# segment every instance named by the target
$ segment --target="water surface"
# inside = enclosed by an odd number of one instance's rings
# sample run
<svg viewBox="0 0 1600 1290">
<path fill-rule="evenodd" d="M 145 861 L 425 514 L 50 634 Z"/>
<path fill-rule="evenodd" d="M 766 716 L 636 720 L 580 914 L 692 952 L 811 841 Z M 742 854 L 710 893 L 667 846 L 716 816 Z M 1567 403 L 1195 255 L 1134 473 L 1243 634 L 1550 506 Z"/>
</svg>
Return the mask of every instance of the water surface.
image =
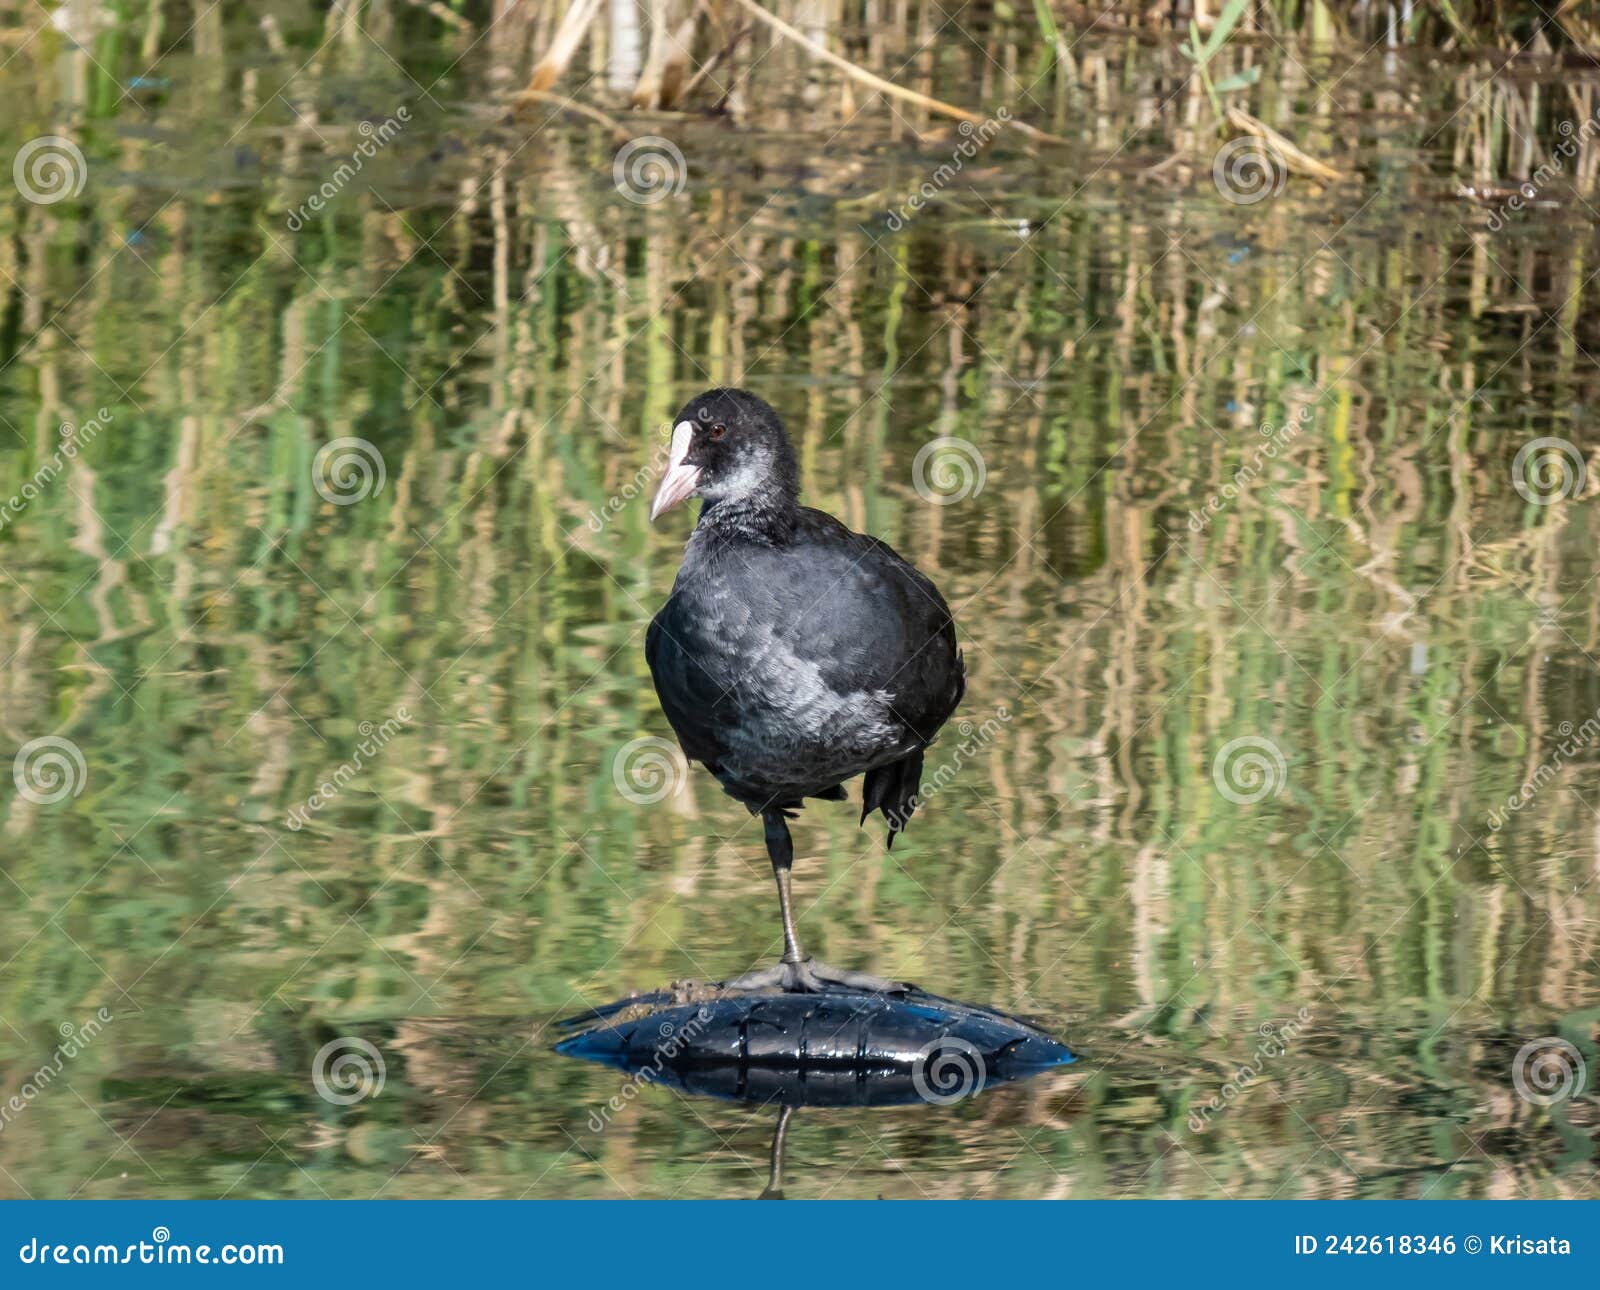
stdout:
<svg viewBox="0 0 1600 1290">
<path fill-rule="evenodd" d="M 1308 127 L 1349 178 L 1235 205 L 1202 165 L 1140 173 L 1169 154 L 1173 61 L 1108 40 L 1082 52 L 1115 70 L 1066 148 L 1041 153 L 1004 134 L 897 230 L 887 218 L 961 143 L 942 125 L 874 110 L 843 132 L 808 118 L 798 62 L 762 83 L 791 107 L 738 125 L 691 115 L 624 119 L 629 132 L 668 135 L 686 160 L 683 191 L 643 204 L 618 191 L 610 134 L 552 111 L 513 126 L 496 107 L 495 58 L 407 19 L 321 50 L 285 4 L 280 52 L 248 21 L 215 21 L 152 68 L 137 32 L 104 34 L 86 57 L 45 33 L 11 62 L 28 102 L 0 131 L 6 157 L 46 132 L 78 141 L 88 183 L 66 202 L 0 202 L 0 494 L 34 490 L 0 530 L 0 726 L 6 758 L 46 736 L 79 750 L 78 795 L 0 793 L 0 1092 L 20 1098 L 0 1129 L 0 1194 L 44 1196 L 744 1196 L 762 1190 L 774 1113 L 645 1088 L 595 1133 L 618 1076 L 550 1055 L 552 1019 L 681 977 L 725 978 L 776 956 L 781 940 L 759 828 L 702 773 L 641 780 L 636 741 L 670 735 L 647 680 L 642 634 L 674 577 L 688 516 L 649 526 L 642 494 L 672 411 L 707 384 L 752 386 L 788 418 L 811 503 L 889 541 L 937 579 L 955 608 L 970 673 L 963 719 L 928 757 L 938 788 L 892 855 L 848 806 L 816 804 L 795 828 L 802 930 L 818 956 L 1043 1019 L 1083 1057 L 1063 1072 L 947 1108 L 799 1112 L 788 1132 L 790 1196 L 1595 1196 L 1594 1092 L 1540 1107 L 1517 1093 L 1512 1066 L 1528 1040 L 1565 1036 L 1600 1079 L 1597 551 L 1595 212 L 1580 194 L 1503 227 L 1453 192 L 1478 109 L 1450 66 L 1362 64 Z M 312 1076 L 359 1039 L 382 1062 L 383 1087 L 324 1097 Z M 383 146 L 304 219 L 304 203 L 380 131 Z M 354 438 L 369 474 L 331 473 L 318 450 Z M 943 66 L 946 93 L 1002 93 Z M 70 422 L 81 448 L 41 480 Z"/>
</svg>

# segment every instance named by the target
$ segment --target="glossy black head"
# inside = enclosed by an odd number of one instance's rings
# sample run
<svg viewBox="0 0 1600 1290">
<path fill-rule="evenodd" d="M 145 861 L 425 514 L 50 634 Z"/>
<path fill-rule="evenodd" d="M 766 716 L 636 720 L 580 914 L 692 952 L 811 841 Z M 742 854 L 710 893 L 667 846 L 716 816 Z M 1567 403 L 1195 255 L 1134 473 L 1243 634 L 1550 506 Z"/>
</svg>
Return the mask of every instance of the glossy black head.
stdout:
<svg viewBox="0 0 1600 1290">
<path fill-rule="evenodd" d="M 761 398 L 741 389 L 719 388 L 706 391 L 687 402 L 675 420 L 668 466 L 651 508 L 651 520 L 691 495 L 705 499 L 708 504 L 733 504 L 753 510 L 782 510 L 792 506 L 798 494 L 798 471 L 793 451 L 777 412 Z"/>
</svg>

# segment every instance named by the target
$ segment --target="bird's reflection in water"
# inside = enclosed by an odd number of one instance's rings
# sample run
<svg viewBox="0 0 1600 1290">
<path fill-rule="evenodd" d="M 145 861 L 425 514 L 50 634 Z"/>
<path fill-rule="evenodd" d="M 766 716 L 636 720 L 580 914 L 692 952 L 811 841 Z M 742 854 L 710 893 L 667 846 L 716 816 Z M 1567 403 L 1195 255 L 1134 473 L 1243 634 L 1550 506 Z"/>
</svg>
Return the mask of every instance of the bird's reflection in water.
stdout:
<svg viewBox="0 0 1600 1290">
<path fill-rule="evenodd" d="M 1029 1021 L 986 1007 L 949 1000 L 916 989 L 889 995 L 832 988 L 820 993 L 752 992 L 657 993 L 625 999 L 558 1024 L 572 1033 L 555 1046 L 560 1054 L 615 1067 L 638 1079 L 663 1084 L 685 1093 L 778 1107 L 765 1199 L 782 1199 L 784 1154 L 790 1118 L 798 1107 L 875 1107 L 950 1104 L 1074 1061 L 1067 1047 Z"/>
</svg>

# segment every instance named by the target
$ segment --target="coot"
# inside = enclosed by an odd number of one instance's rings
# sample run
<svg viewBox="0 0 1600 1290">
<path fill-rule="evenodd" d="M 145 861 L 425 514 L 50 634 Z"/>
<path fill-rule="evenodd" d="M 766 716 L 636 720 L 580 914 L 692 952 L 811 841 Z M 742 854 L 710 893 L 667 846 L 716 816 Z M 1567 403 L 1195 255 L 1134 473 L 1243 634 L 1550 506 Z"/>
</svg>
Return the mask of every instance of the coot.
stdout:
<svg viewBox="0 0 1600 1290">
<path fill-rule="evenodd" d="M 875 810 L 886 820 L 890 846 L 917 806 L 924 750 L 956 708 L 965 689 L 964 669 L 949 608 L 934 584 L 881 540 L 858 534 L 825 513 L 800 505 L 797 461 L 778 415 L 765 401 L 744 390 L 719 387 L 690 400 L 675 419 L 667 468 L 651 507 L 651 520 L 693 495 L 704 501 L 670 597 L 650 626 L 645 649 L 658 697 L 687 757 L 704 765 L 730 795 L 763 817 L 765 840 L 778 888 L 785 947 L 781 963 L 727 983 L 741 989 L 821 990 L 830 984 L 870 990 L 904 989 L 898 983 L 829 967 L 803 955 L 795 930 L 789 880 L 794 851 L 787 822 L 807 799 L 845 800 L 844 782 L 864 773 L 862 823 Z"/>
</svg>

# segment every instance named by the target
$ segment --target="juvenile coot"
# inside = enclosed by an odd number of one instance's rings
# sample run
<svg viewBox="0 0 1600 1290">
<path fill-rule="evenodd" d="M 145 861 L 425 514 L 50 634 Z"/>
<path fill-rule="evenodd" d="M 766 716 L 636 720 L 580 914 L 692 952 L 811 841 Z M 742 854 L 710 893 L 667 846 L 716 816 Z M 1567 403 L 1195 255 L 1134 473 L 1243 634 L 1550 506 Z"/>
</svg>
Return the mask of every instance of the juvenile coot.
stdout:
<svg viewBox="0 0 1600 1290">
<path fill-rule="evenodd" d="M 690 400 L 675 419 L 667 469 L 651 507 L 651 520 L 692 495 L 704 500 L 671 594 L 649 629 L 645 650 L 659 700 L 688 758 L 703 763 L 728 793 L 761 817 L 778 889 L 786 948 L 779 964 L 727 983 L 741 989 L 819 990 L 830 984 L 870 990 L 903 989 L 898 983 L 828 967 L 803 955 L 795 930 L 790 885 L 793 848 L 787 822 L 808 798 L 845 801 L 844 781 L 864 773 L 862 822 L 876 809 L 886 819 L 890 846 L 916 807 L 924 749 L 957 707 L 966 684 L 951 613 L 935 585 L 882 541 L 853 532 L 831 516 L 800 505 L 797 461 L 776 411 L 745 390 L 720 387 Z"/>
</svg>

